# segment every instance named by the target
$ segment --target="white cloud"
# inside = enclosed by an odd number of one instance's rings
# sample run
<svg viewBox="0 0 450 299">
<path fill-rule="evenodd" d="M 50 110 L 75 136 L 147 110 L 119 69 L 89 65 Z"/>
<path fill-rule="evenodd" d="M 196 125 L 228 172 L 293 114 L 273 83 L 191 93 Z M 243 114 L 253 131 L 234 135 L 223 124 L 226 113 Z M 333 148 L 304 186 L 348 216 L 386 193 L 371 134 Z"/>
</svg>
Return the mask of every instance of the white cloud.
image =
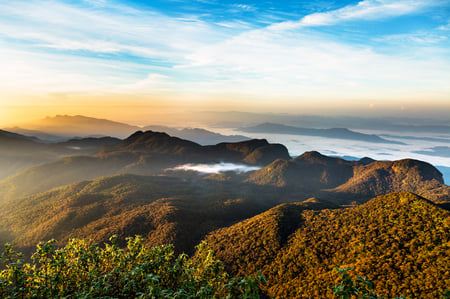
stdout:
<svg viewBox="0 0 450 299">
<path fill-rule="evenodd" d="M 150 11 L 137 11 L 125 6 L 116 7 L 107 2 L 100 1 L 103 9 L 91 6 L 84 8 L 52 1 L 16 1 L 0 2 L 0 61 L 3 71 L 0 75 L 0 88 L 11 90 L 45 90 L 55 91 L 94 90 L 120 92 L 180 91 L 188 93 L 232 93 L 257 96 L 288 96 L 300 98 L 316 97 L 351 98 L 366 97 L 375 98 L 401 95 L 405 97 L 420 92 L 430 91 L 448 95 L 449 61 L 442 56 L 430 54 L 422 49 L 415 55 L 408 57 L 403 53 L 390 49 L 389 53 L 381 54 L 369 46 L 348 44 L 331 40 L 327 35 L 307 30 L 306 27 L 335 24 L 342 21 L 376 19 L 415 13 L 436 4 L 436 1 L 383 1 L 365 0 L 358 4 L 327 12 L 311 14 L 296 22 L 284 22 L 258 29 L 252 29 L 252 25 L 241 21 L 211 24 L 193 17 L 174 18 Z M 433 42 L 429 36 L 407 36 L 425 42 Z M 110 54 L 123 55 L 123 60 L 111 60 L 106 58 Z M 16 42 L 11 44 L 6 39 L 11 39 Z M 134 60 L 126 55 L 140 58 Z"/>
<path fill-rule="evenodd" d="M 257 170 L 262 167 L 250 166 L 241 164 L 227 163 L 218 163 L 216 164 L 185 164 L 177 166 L 176 167 L 167 169 L 169 171 L 194 171 L 204 173 L 217 173 L 231 171 L 240 173 L 245 172 Z"/>
<path fill-rule="evenodd" d="M 136 11 L 126 7 L 109 7 L 101 10 L 93 8 L 81 8 L 71 5 L 54 2 L 28 1 L 0 2 L 0 17 L 2 21 L 0 25 L 0 34 L 7 37 L 34 43 L 43 47 L 64 50 L 84 50 L 101 53 L 121 52 L 141 56 L 176 61 L 192 48 L 208 42 L 213 42 L 223 38 L 223 34 L 216 31 L 210 26 L 202 21 L 194 19 L 173 18 L 152 12 L 146 12 Z"/>
<path fill-rule="evenodd" d="M 203 73 L 214 80 L 196 85 L 191 84 L 191 88 L 197 88 L 243 91 L 249 94 L 280 96 L 288 95 L 309 97 L 326 96 L 342 98 L 369 97 L 378 97 L 393 96 L 402 93 L 412 94 L 426 85 L 430 88 L 449 90 L 444 78 L 449 77 L 448 62 L 437 57 L 429 57 L 425 54 L 418 59 L 411 59 L 400 54 L 385 55 L 377 53 L 369 47 L 354 46 L 332 41 L 316 32 L 298 32 L 282 33 L 267 29 L 260 29 L 244 33 L 224 42 L 199 48 L 187 57 L 192 62 L 184 68 Z"/>
<path fill-rule="evenodd" d="M 288 30 L 310 26 L 316 26 L 333 25 L 343 21 L 362 20 L 373 20 L 399 16 L 410 14 L 420 11 L 425 8 L 438 5 L 443 1 L 423 0 L 404 0 L 400 1 L 396 0 L 364 0 L 355 5 L 350 5 L 336 10 L 325 12 L 309 14 L 298 21 L 290 21 L 278 23 L 271 26 L 271 30 Z"/>
</svg>

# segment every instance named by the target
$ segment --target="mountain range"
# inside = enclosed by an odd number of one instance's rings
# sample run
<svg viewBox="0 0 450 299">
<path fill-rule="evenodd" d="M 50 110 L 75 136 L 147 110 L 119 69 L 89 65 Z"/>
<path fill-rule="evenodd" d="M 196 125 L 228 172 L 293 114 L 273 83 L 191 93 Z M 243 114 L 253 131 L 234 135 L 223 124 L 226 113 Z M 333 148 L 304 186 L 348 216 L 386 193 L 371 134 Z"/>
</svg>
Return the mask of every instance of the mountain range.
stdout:
<svg viewBox="0 0 450 299">
<path fill-rule="evenodd" d="M 305 297 L 324 298 L 332 296 L 329 287 L 339 278 L 333 268 L 352 267 L 353 273 L 366 276 L 373 281 L 381 294 L 392 297 L 404 294 L 411 298 L 436 297 L 450 285 L 447 273 L 450 268 L 449 248 L 450 234 L 450 187 L 444 184 L 442 173 L 429 163 L 417 160 L 378 161 L 368 158 L 350 161 L 310 151 L 292 159 L 285 146 L 259 139 L 204 145 L 161 132 L 137 130 L 126 138 L 97 137 L 74 139 L 58 143 L 44 143 L 35 138 L 15 133 L 0 132 L 0 153 L 5 160 L 22 161 L 22 169 L 0 180 L 0 242 L 10 242 L 26 253 L 30 253 L 35 244 L 42 240 L 56 238 L 60 246 L 72 238 L 88 238 L 100 243 L 106 242 L 115 233 L 123 246 L 128 236 L 143 235 L 151 245 L 174 244 L 177 252 L 193 253 L 198 242 L 206 240 L 233 275 L 254 275 L 259 269 L 268 281 L 261 289 L 266 296 L 281 298 L 298 298 Z M 238 173 L 231 171 L 213 174 L 179 170 L 173 167 L 189 163 L 214 165 L 221 162 L 257 166 L 258 170 Z M 47 154 L 38 165 L 26 160 L 32 153 Z"/>
<path fill-rule="evenodd" d="M 128 136 L 141 128 L 139 127 L 130 125 L 105 119 L 100 119 L 78 115 L 73 116 L 67 115 L 57 115 L 53 117 L 48 117 L 38 120 L 21 124 L 18 124 L 10 128 L 4 128 L 6 130 L 22 134 L 33 134 L 40 133 L 47 134 L 54 137 L 57 136 L 61 138 L 86 137 L 112 136 L 122 138 Z"/>
<path fill-rule="evenodd" d="M 296 127 L 325 129 L 328 128 L 347 128 L 353 130 L 366 130 L 405 133 L 412 134 L 421 133 L 447 135 L 450 130 L 450 123 L 448 117 L 440 119 L 436 118 L 431 119 L 419 118 L 412 118 L 397 116 L 375 117 L 355 116 L 317 115 L 300 114 L 286 113 L 260 113 L 236 111 L 227 111 L 223 112 L 211 111 L 204 111 L 195 114 L 196 119 L 210 126 L 231 128 L 248 127 L 263 123 L 274 123 L 283 124 Z"/>
<path fill-rule="evenodd" d="M 312 136 L 330 138 L 340 139 L 353 140 L 376 143 L 381 143 L 404 144 L 397 141 L 388 140 L 373 134 L 366 134 L 357 132 L 344 128 L 317 129 L 313 128 L 306 128 L 290 126 L 280 124 L 272 123 L 265 123 L 249 127 L 242 127 L 237 130 L 249 133 L 281 134 L 299 135 L 308 136 Z"/>
<path fill-rule="evenodd" d="M 181 164 L 190 162 L 201 163 L 213 163 L 226 162 L 265 165 L 277 158 L 289 159 L 288 150 L 281 144 L 270 144 L 265 140 L 251 140 L 235 143 L 222 143 L 212 146 L 202 146 L 193 142 L 170 136 L 164 133 L 148 131 L 146 132 L 138 131 L 127 138 L 113 145 L 102 147 L 95 156 L 73 156 L 65 157 L 59 160 L 31 167 L 0 181 L 0 198 L 6 199 L 28 195 L 83 180 L 119 173 L 150 174 L 164 174 L 166 169 Z"/>
<path fill-rule="evenodd" d="M 164 132 L 172 136 L 186 139 L 204 145 L 213 145 L 222 142 L 234 142 L 247 140 L 252 138 L 240 135 L 231 135 L 229 136 L 198 128 L 185 128 L 179 129 L 172 127 L 157 125 L 149 125 L 142 127 L 127 124 L 106 119 L 102 119 L 78 115 L 73 116 L 69 115 L 57 115 L 53 117 L 49 117 L 31 122 L 18 124 L 12 127 L 5 128 L 5 133 L 23 135 L 22 137 L 32 136 L 34 141 L 45 142 L 50 143 L 61 142 L 76 138 L 76 139 L 92 137 L 99 137 L 112 136 L 118 138 L 125 138 L 137 131 L 141 130 L 146 131 L 151 130 L 153 131 Z"/>
<path fill-rule="evenodd" d="M 244 141 L 252 138 L 246 136 L 240 135 L 224 135 L 209 131 L 204 129 L 196 128 L 185 128 L 179 129 L 171 127 L 163 126 L 151 125 L 153 126 L 145 126 L 142 130 L 148 130 L 160 132 L 164 132 L 171 136 L 189 140 L 198 143 L 202 145 L 214 145 L 218 143 L 225 142 L 235 142 Z"/>
</svg>

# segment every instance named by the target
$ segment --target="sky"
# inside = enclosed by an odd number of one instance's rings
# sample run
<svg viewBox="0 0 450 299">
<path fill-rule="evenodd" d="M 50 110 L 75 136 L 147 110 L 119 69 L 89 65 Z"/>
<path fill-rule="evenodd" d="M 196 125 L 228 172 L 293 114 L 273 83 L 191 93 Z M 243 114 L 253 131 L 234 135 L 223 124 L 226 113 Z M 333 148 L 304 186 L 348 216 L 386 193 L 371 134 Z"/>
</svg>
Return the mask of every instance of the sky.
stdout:
<svg viewBox="0 0 450 299">
<path fill-rule="evenodd" d="M 450 110 L 450 0 L 281 1 L 170 0 L 166 1 L 96 0 L 72 1 L 13 0 L 0 2 L 0 125 L 19 121 L 26 118 L 62 113 L 90 115 L 138 123 L 155 114 L 170 111 L 204 110 L 328 114 L 394 115 L 448 117 Z"/>
</svg>

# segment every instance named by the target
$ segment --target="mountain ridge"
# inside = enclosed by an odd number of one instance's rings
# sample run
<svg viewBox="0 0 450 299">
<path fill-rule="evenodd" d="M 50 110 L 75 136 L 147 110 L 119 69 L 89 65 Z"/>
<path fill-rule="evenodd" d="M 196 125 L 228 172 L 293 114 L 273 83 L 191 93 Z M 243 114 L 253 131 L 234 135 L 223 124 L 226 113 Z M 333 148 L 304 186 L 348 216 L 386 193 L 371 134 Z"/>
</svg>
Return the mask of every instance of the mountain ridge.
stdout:
<svg viewBox="0 0 450 299">
<path fill-rule="evenodd" d="M 247 182 L 263 185 L 269 185 L 281 188 L 294 188 L 318 197 L 339 202 L 354 200 L 361 203 L 371 198 L 388 193 L 400 191 L 414 192 L 437 202 L 450 200 L 450 187 L 444 184 L 442 173 L 429 163 L 411 159 L 406 159 L 394 161 L 375 161 L 369 160 L 351 161 L 325 156 L 313 151 L 307 152 L 296 158 L 288 160 L 277 160 L 261 169 L 248 174 Z"/>
<path fill-rule="evenodd" d="M 76 156 L 68 157 L 52 162 L 32 167 L 0 181 L 0 200 L 28 195 L 82 180 L 119 173 L 150 174 L 161 174 L 167 169 L 187 162 L 206 163 L 212 163 L 227 162 L 260 165 L 271 162 L 273 157 L 290 158 L 287 150 L 283 145 L 275 144 L 270 144 L 265 140 L 252 140 L 235 143 L 221 143 L 215 146 L 202 146 L 193 142 L 170 136 L 165 133 L 148 131 L 146 132 L 138 131 L 113 145 L 105 146 L 94 156 Z"/>
<path fill-rule="evenodd" d="M 311 128 L 297 127 L 274 123 L 264 123 L 249 127 L 242 127 L 237 130 L 249 133 L 261 133 L 284 134 L 300 135 L 309 136 L 316 136 L 320 137 L 342 139 L 353 140 L 376 143 L 381 143 L 404 144 L 403 143 L 382 138 L 376 135 L 372 134 L 371 135 L 357 132 L 344 128 L 339 128 L 319 129 Z"/>
<path fill-rule="evenodd" d="M 52 135 L 66 136 L 72 138 L 76 136 L 91 137 L 105 136 L 124 137 L 128 136 L 131 133 L 140 129 L 139 127 L 106 119 L 94 118 L 81 115 L 57 115 L 53 117 L 48 116 L 37 121 L 20 124 L 15 125 L 17 131 L 21 127 L 27 128 L 27 130 L 32 130 L 45 132 Z M 15 128 L 9 128 L 13 130 Z"/>
</svg>

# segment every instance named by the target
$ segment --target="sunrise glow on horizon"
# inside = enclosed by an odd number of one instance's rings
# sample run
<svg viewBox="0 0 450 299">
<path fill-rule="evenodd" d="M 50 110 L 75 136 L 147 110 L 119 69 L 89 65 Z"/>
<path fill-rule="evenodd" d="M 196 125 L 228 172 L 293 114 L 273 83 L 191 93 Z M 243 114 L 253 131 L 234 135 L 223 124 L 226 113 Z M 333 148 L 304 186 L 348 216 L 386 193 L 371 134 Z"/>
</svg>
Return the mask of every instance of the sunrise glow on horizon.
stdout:
<svg viewBox="0 0 450 299">
<path fill-rule="evenodd" d="M 366 113 L 377 111 L 377 115 L 403 113 L 407 116 L 445 116 L 450 110 L 450 0 L 427 0 L 299 1 L 176 1 L 86 0 L 82 1 L 32 0 L 28 1 L 4 1 L 0 3 L 0 104 L 2 125 L 25 119 L 61 113 L 82 114 L 132 121 L 135 113 L 142 114 L 137 122 L 144 120 L 143 107 L 150 113 L 193 110 L 229 110 L 325 114 Z M 121 116 L 117 109 L 126 114 Z"/>
</svg>

